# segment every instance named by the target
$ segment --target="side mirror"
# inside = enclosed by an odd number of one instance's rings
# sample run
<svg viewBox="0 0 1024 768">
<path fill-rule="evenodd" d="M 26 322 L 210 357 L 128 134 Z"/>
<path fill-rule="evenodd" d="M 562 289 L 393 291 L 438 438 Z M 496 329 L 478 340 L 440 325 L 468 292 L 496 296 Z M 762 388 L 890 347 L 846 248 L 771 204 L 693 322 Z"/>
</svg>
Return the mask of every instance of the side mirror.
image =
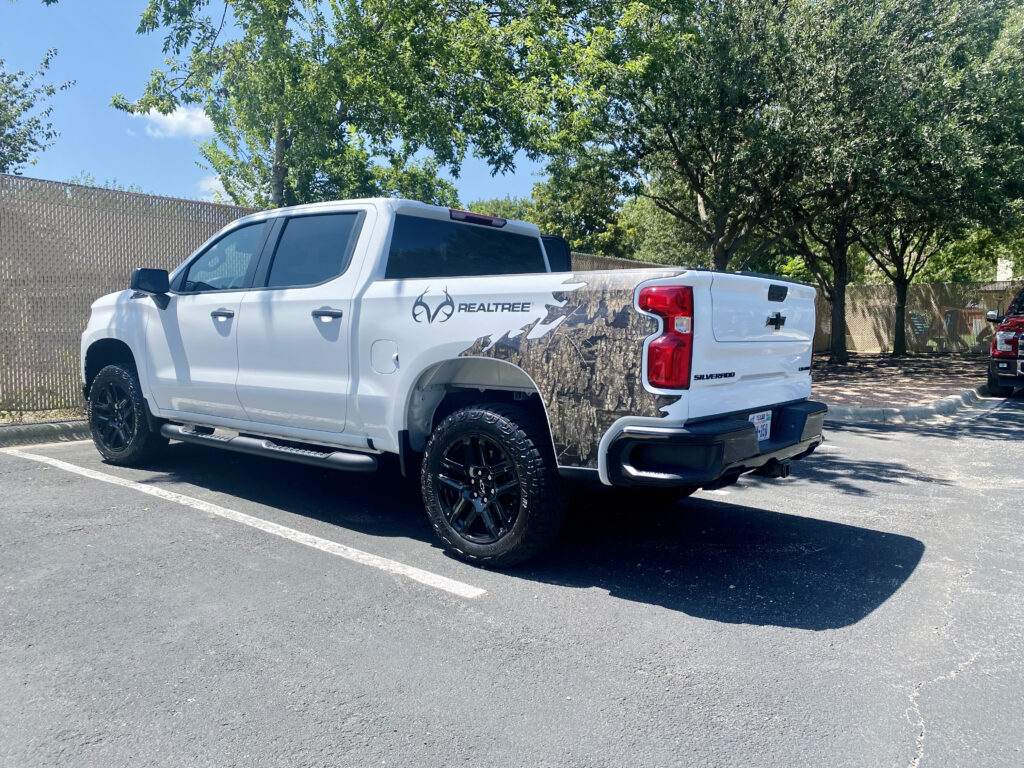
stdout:
<svg viewBox="0 0 1024 768">
<path fill-rule="evenodd" d="M 1000 323 L 1001 319 L 997 310 L 989 310 L 986 314 L 986 321 L 993 323 Z"/>
<path fill-rule="evenodd" d="M 568 242 L 564 238 L 557 236 L 543 236 L 542 239 L 550 266 L 552 272 L 568 272 L 572 271 L 571 257 L 571 249 Z"/>
<path fill-rule="evenodd" d="M 165 309 L 169 300 L 167 294 L 170 290 L 169 283 L 169 276 L 167 270 L 157 269 L 138 268 L 133 271 L 130 283 L 130 289 L 152 296 L 160 309 Z"/>
</svg>

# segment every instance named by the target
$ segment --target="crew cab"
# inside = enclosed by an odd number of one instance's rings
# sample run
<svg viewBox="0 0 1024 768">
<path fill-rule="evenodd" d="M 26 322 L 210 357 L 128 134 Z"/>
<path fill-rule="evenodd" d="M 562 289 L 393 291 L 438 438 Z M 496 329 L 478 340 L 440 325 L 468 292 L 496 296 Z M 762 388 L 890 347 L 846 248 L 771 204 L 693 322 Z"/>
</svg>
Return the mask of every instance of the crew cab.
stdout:
<svg viewBox="0 0 1024 768">
<path fill-rule="evenodd" d="M 566 478 L 632 488 L 660 488 L 675 496 L 728 484 L 747 471 L 778 477 L 821 444 L 825 405 L 810 401 L 815 289 L 779 278 L 674 267 L 572 272 L 566 241 L 542 236 L 534 225 L 403 200 L 368 199 L 315 204 L 257 213 L 229 224 L 172 271 L 137 269 L 127 290 L 96 300 L 82 340 L 82 377 L 94 443 L 107 462 L 129 466 L 151 462 L 169 439 L 358 472 L 374 471 L 381 453 L 397 454 L 403 473 L 418 477 L 426 510 L 437 534 L 459 558 L 496 566 L 516 563 L 542 550 L 556 536 L 564 516 Z"/>
<path fill-rule="evenodd" d="M 1024 290 L 1022 290 L 1011 303 L 1004 316 L 993 310 L 987 313 L 987 320 L 996 325 L 991 344 L 991 352 L 988 375 L 988 390 L 992 396 L 1009 396 L 1016 387 L 1024 387 L 1024 344 L 1021 339 L 1024 335 Z"/>
</svg>

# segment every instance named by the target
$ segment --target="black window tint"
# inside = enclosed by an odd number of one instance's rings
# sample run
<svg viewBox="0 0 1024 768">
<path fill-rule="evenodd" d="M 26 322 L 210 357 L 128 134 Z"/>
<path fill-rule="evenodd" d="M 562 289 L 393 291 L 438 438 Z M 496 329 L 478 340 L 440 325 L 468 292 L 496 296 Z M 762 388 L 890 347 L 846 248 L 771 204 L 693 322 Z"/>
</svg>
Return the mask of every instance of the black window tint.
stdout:
<svg viewBox="0 0 1024 768">
<path fill-rule="evenodd" d="M 313 285 L 325 282 L 343 273 L 347 267 L 358 235 L 360 214 L 356 212 L 302 216 L 288 219 L 279 240 L 266 283 L 268 287 L 281 287 Z"/>
<path fill-rule="evenodd" d="M 182 286 L 183 292 L 203 292 L 244 288 L 247 275 L 254 260 L 264 231 L 265 223 L 259 223 L 246 226 L 231 232 L 216 242 L 194 261 L 189 267 Z"/>
<path fill-rule="evenodd" d="M 1014 315 L 1024 314 L 1024 291 L 1021 291 L 1009 308 L 1007 314 Z"/>
<path fill-rule="evenodd" d="M 504 231 L 500 229 L 405 215 L 396 215 L 386 273 L 388 279 L 514 274 L 546 272 L 539 238 Z"/>
</svg>

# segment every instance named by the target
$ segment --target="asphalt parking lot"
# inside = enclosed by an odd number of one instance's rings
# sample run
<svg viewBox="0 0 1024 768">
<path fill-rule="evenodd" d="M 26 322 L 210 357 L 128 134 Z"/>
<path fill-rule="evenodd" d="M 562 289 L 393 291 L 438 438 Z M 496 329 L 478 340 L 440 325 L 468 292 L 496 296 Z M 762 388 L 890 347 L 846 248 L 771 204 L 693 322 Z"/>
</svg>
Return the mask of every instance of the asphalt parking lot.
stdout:
<svg viewBox="0 0 1024 768">
<path fill-rule="evenodd" d="M 53 444 L 0 453 L 0 763 L 5 766 L 588 766 L 1006 766 L 1023 764 L 1024 724 L 1024 397 L 985 401 L 954 422 L 828 430 L 826 445 L 785 480 L 746 479 L 726 491 L 700 493 L 675 508 L 647 508 L 587 495 L 552 552 L 512 573 L 478 570 L 447 557 L 435 544 L 415 490 L 391 468 L 376 475 L 348 475 L 176 444 L 153 470 L 129 470 L 103 465 L 90 443 Z"/>
</svg>

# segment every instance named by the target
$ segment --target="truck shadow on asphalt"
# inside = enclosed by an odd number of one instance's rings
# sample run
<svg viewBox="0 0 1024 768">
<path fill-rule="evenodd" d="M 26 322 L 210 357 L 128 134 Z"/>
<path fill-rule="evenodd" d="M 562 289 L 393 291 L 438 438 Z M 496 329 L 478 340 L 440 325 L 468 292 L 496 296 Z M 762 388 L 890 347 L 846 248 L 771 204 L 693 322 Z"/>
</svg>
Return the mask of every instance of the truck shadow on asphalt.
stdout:
<svg viewBox="0 0 1024 768">
<path fill-rule="evenodd" d="M 821 630 L 853 625 L 884 603 L 909 577 L 923 556 L 924 543 L 910 537 L 696 496 L 673 506 L 645 506 L 634 499 L 571 486 L 572 503 L 565 530 L 548 553 L 507 573 L 510 579 L 526 579 L 568 587 L 605 589 L 613 597 L 656 605 L 714 621 Z M 368 535 L 408 538 L 439 546 L 422 508 L 417 484 L 404 480 L 389 462 L 374 476 L 327 471 L 263 458 L 226 454 L 195 446 L 174 445 L 157 469 L 161 485 L 190 484 Z"/>
<path fill-rule="evenodd" d="M 607 503 L 588 504 L 587 513 L 577 512 L 570 519 L 557 548 L 518 571 L 518 575 L 567 586 L 601 588 L 618 598 L 658 605 L 712 621 L 820 630 L 844 627 L 856 623 L 887 601 L 911 575 L 923 556 L 925 544 L 911 537 L 695 496 L 669 509 L 628 508 Z"/>
<path fill-rule="evenodd" d="M 927 483 L 942 486 L 955 486 L 952 481 L 932 475 L 900 462 L 863 459 L 852 459 L 831 454 L 817 453 L 799 463 L 799 469 L 794 471 L 794 476 L 788 481 L 781 481 L 759 477 L 751 474 L 744 477 L 744 482 L 753 485 L 779 488 L 788 482 L 807 482 L 833 489 L 852 496 L 871 496 L 878 492 L 876 485 L 880 483 L 887 484 Z"/>
</svg>

